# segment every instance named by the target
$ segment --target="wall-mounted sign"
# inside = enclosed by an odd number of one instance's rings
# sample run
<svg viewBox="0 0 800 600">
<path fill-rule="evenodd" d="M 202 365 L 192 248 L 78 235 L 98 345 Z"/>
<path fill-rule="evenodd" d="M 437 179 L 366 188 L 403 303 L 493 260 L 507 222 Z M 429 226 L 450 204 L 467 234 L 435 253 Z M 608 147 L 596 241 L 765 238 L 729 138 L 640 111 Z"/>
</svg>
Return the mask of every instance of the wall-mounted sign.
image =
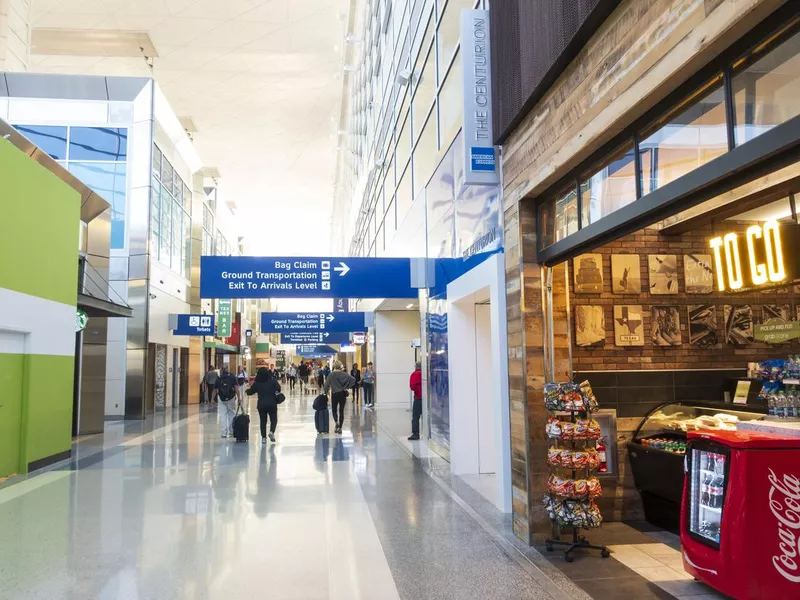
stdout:
<svg viewBox="0 0 800 600">
<path fill-rule="evenodd" d="M 245 333 L 246 338 L 251 338 L 253 334 L 253 330 L 251 329 L 247 329 Z"/>
<path fill-rule="evenodd" d="M 232 300 L 228 299 L 220 299 L 217 304 L 217 316 L 218 320 L 217 329 L 217 336 L 221 338 L 227 338 L 231 337 L 232 331 Z"/>
<path fill-rule="evenodd" d="M 174 335 L 188 336 L 214 336 L 214 319 L 213 315 L 186 314 L 178 314 L 176 326 L 173 332 Z"/>
<path fill-rule="evenodd" d="M 361 345 L 365 344 L 366 340 L 366 334 L 364 333 L 357 332 L 352 334 L 352 343 L 355 345 Z"/>
<path fill-rule="evenodd" d="M 88 317 L 86 313 L 80 309 L 76 309 L 76 333 L 84 330 L 88 322 Z"/>
<path fill-rule="evenodd" d="M 774 220 L 770 220 L 761 225 L 757 224 L 752 225 L 743 233 L 730 232 L 710 240 L 709 244 L 714 256 L 714 269 L 718 291 L 740 291 L 784 284 L 791 282 L 794 263 L 795 231 L 790 231 Z"/>
<path fill-rule="evenodd" d="M 499 173 L 496 150 L 493 144 L 492 117 L 492 97 L 491 74 L 489 11 L 463 9 L 461 13 L 461 49 L 463 65 L 463 89 L 464 99 L 463 122 L 464 144 L 464 183 L 469 184 L 499 184 Z"/>
<path fill-rule="evenodd" d="M 755 340 L 776 344 L 784 343 L 794 339 L 800 338 L 800 322 L 796 321 L 788 321 L 778 318 L 769 319 L 766 323 L 754 326 Z"/>
<path fill-rule="evenodd" d="M 341 345 L 340 348 L 340 352 L 343 353 L 355 353 L 357 349 L 356 350 L 356 346 L 352 345 Z"/>
</svg>

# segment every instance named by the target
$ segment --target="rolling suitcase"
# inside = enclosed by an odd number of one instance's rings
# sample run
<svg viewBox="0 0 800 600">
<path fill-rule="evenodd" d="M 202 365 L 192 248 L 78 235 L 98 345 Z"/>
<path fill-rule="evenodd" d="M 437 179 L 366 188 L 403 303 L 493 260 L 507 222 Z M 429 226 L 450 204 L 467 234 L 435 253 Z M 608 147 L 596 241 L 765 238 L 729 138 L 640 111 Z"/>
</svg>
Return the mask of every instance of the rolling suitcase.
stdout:
<svg viewBox="0 0 800 600">
<path fill-rule="evenodd" d="M 248 415 L 243 412 L 240 414 L 236 414 L 232 423 L 233 435 L 236 442 L 245 442 L 249 441 L 249 433 L 250 419 Z M 241 404 L 239 404 L 239 408 L 241 408 Z"/>
<path fill-rule="evenodd" d="M 316 410 L 315 413 L 315 425 L 316 429 L 319 434 L 329 433 L 329 423 L 330 417 L 327 405 L 324 409 Z"/>
</svg>

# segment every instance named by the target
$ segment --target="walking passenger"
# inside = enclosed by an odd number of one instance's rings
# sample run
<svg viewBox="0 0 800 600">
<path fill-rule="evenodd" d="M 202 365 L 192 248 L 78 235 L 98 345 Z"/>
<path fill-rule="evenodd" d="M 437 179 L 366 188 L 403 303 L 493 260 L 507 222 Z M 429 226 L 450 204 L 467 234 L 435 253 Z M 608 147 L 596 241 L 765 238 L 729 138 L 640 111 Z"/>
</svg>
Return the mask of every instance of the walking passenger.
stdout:
<svg viewBox="0 0 800 600">
<path fill-rule="evenodd" d="M 310 371 L 309 365 L 302 360 L 298 368 L 298 375 L 300 383 L 300 390 L 302 394 L 304 390 L 304 385 L 307 389 Z"/>
<path fill-rule="evenodd" d="M 214 407 L 217 395 L 216 384 L 219 378 L 219 372 L 213 365 L 209 365 L 209 368 L 204 378 L 206 394 L 206 400 L 212 408 Z"/>
<path fill-rule="evenodd" d="M 324 387 L 325 394 L 331 392 L 332 415 L 335 422 L 335 432 L 341 434 L 344 416 L 344 411 L 348 390 L 354 386 L 355 382 L 354 378 L 347 373 L 344 366 L 340 363 L 336 363 L 332 372 L 325 382 Z"/>
<path fill-rule="evenodd" d="M 374 408 L 374 390 L 376 378 L 374 367 L 372 362 L 368 362 L 363 371 L 362 376 L 362 385 L 364 393 L 364 399 L 365 407 Z"/>
<path fill-rule="evenodd" d="M 222 438 L 227 438 L 233 434 L 232 426 L 234 417 L 236 412 L 236 405 L 238 393 L 238 382 L 236 377 L 229 371 L 227 367 L 223 367 L 221 376 L 217 380 L 216 384 L 217 396 L 220 408 L 219 415 Z"/>
<path fill-rule="evenodd" d="M 414 372 L 410 375 L 410 388 L 413 393 L 412 424 L 412 435 L 407 439 L 412 441 L 420 439 L 420 418 L 422 414 L 422 382 L 421 363 L 417 361 Z"/>
<path fill-rule="evenodd" d="M 238 394 L 240 403 L 243 403 L 244 397 L 244 392 L 245 386 L 248 382 L 248 374 L 243 364 L 239 369 L 237 376 L 238 390 Z"/>
<path fill-rule="evenodd" d="M 353 388 L 353 401 L 358 404 L 360 401 L 360 394 L 359 390 L 361 386 L 361 371 L 360 371 L 357 363 L 354 363 L 352 368 L 350 374 L 355 380 L 355 384 Z"/>
<path fill-rule="evenodd" d="M 316 376 L 317 380 L 317 387 L 320 391 L 324 387 L 325 381 L 328 376 L 330 371 L 326 364 L 325 368 L 321 367 L 317 370 Z"/>
<path fill-rule="evenodd" d="M 289 381 L 290 391 L 294 391 L 295 387 L 297 375 L 297 369 L 293 363 L 288 372 L 288 377 Z"/>
<path fill-rule="evenodd" d="M 269 417 L 270 425 L 269 440 L 274 443 L 275 441 L 275 433 L 278 421 L 277 414 L 277 409 L 278 405 L 276 395 L 281 392 L 281 386 L 277 379 L 265 368 L 260 368 L 257 373 L 254 383 L 245 393 L 249 396 L 258 394 L 257 408 L 260 416 L 260 428 L 262 439 L 262 443 L 266 443 L 267 438 L 266 427 L 267 417 Z"/>
</svg>

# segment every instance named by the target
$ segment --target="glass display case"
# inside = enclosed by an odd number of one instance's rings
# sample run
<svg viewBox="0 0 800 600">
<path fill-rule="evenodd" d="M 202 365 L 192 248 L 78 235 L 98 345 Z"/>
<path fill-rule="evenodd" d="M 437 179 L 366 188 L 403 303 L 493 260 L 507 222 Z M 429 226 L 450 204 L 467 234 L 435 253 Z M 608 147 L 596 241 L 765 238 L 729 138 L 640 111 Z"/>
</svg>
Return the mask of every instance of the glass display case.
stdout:
<svg viewBox="0 0 800 600">
<path fill-rule="evenodd" d="M 641 421 L 627 447 L 635 485 L 642 497 L 646 521 L 678 534 L 681 499 L 684 479 L 683 462 L 686 450 L 686 435 L 688 431 L 735 431 L 739 423 L 760 420 L 766 416 L 766 408 L 759 405 L 740 405 L 718 402 L 690 402 L 665 403 L 650 411 Z"/>
</svg>

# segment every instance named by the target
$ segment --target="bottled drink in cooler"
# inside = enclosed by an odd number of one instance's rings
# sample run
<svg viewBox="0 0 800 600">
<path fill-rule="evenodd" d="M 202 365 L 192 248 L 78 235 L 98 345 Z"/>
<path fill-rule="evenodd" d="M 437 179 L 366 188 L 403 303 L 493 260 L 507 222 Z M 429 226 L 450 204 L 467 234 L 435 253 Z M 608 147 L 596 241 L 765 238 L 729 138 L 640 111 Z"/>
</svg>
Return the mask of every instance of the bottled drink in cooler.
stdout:
<svg viewBox="0 0 800 600">
<path fill-rule="evenodd" d="M 710 473 L 705 473 L 703 481 L 701 487 L 701 492 L 700 503 L 704 505 L 710 505 L 711 499 L 711 483 L 712 479 Z"/>
</svg>

